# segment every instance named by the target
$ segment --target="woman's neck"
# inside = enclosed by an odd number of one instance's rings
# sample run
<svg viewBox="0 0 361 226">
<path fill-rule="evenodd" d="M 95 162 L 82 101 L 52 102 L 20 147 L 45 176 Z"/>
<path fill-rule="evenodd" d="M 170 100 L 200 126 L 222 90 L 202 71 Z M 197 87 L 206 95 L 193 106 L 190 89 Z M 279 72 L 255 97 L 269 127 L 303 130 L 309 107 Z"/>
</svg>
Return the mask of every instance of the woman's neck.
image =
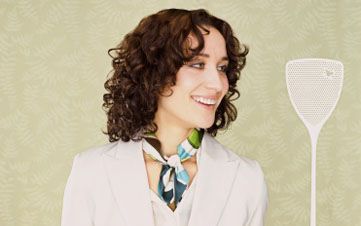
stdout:
<svg viewBox="0 0 361 226">
<path fill-rule="evenodd" d="M 171 127 L 169 126 L 165 128 L 161 126 L 158 125 L 158 129 L 156 133 L 157 138 L 158 138 L 161 143 L 161 149 L 162 155 L 168 156 L 168 157 L 172 155 L 177 154 L 177 146 L 181 143 L 189 136 L 192 129 L 188 129 L 177 127 Z"/>
</svg>

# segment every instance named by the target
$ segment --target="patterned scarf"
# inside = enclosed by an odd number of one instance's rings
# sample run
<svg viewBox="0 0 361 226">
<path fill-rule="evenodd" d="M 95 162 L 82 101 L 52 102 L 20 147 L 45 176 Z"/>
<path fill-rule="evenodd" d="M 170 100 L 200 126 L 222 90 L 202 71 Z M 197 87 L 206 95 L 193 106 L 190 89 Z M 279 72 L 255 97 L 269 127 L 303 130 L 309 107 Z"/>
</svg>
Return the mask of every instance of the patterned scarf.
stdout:
<svg viewBox="0 0 361 226">
<path fill-rule="evenodd" d="M 154 133 L 145 133 L 143 136 L 143 150 L 148 154 L 155 160 L 161 162 L 163 166 L 161 171 L 160 176 L 158 187 L 158 192 L 162 200 L 166 202 L 168 205 L 174 202 L 176 206 L 182 200 L 182 196 L 188 185 L 189 181 L 189 176 L 187 172 L 183 167 L 181 163 L 192 157 L 199 150 L 204 133 L 204 129 L 199 129 L 194 128 L 191 132 L 189 136 L 183 142 L 177 146 L 177 154 L 173 155 L 169 157 L 165 156 L 161 156 L 160 151 L 160 142 L 157 138 Z"/>
</svg>

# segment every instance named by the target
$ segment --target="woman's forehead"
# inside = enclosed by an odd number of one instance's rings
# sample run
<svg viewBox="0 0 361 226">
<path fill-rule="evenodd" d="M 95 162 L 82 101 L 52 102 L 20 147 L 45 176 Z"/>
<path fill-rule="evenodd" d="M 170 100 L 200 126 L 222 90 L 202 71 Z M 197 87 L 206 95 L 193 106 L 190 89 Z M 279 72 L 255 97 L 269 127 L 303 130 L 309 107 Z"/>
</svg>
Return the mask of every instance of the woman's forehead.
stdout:
<svg viewBox="0 0 361 226">
<path fill-rule="evenodd" d="M 226 45 L 225 40 L 221 33 L 215 28 L 211 27 L 206 27 L 206 29 L 210 32 L 203 32 L 204 47 L 201 51 L 199 55 L 200 56 L 207 56 L 217 54 L 215 55 L 220 55 L 222 56 L 218 56 L 223 59 L 228 57 L 227 56 Z M 198 41 L 196 37 L 192 32 L 187 38 L 187 47 L 193 49 L 197 47 L 198 45 Z"/>
</svg>

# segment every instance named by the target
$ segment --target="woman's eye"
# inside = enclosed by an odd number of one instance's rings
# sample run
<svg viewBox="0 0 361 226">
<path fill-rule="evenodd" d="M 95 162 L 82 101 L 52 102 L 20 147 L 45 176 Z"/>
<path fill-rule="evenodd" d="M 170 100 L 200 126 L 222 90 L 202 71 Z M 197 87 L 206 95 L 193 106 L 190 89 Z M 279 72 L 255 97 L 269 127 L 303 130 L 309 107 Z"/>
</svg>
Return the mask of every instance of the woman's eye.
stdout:
<svg viewBox="0 0 361 226">
<path fill-rule="evenodd" d="M 196 68 L 203 69 L 205 65 L 204 63 L 193 63 L 195 64 L 191 64 L 190 66 Z"/>
<path fill-rule="evenodd" d="M 228 66 L 226 65 L 220 65 L 222 66 L 218 66 L 218 70 L 224 72 L 226 72 Z"/>
</svg>

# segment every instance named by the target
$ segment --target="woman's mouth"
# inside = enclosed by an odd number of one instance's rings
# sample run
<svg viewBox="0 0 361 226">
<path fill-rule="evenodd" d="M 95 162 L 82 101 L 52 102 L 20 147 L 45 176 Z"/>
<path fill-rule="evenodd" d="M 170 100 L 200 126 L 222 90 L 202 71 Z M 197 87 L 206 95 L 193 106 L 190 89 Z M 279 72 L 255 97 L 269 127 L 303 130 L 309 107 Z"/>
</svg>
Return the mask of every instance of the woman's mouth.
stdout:
<svg viewBox="0 0 361 226">
<path fill-rule="evenodd" d="M 209 110 L 214 110 L 215 106 L 216 106 L 217 100 L 213 98 L 208 98 L 197 96 L 192 96 L 192 98 L 197 104 L 198 105 L 203 108 Z"/>
</svg>

